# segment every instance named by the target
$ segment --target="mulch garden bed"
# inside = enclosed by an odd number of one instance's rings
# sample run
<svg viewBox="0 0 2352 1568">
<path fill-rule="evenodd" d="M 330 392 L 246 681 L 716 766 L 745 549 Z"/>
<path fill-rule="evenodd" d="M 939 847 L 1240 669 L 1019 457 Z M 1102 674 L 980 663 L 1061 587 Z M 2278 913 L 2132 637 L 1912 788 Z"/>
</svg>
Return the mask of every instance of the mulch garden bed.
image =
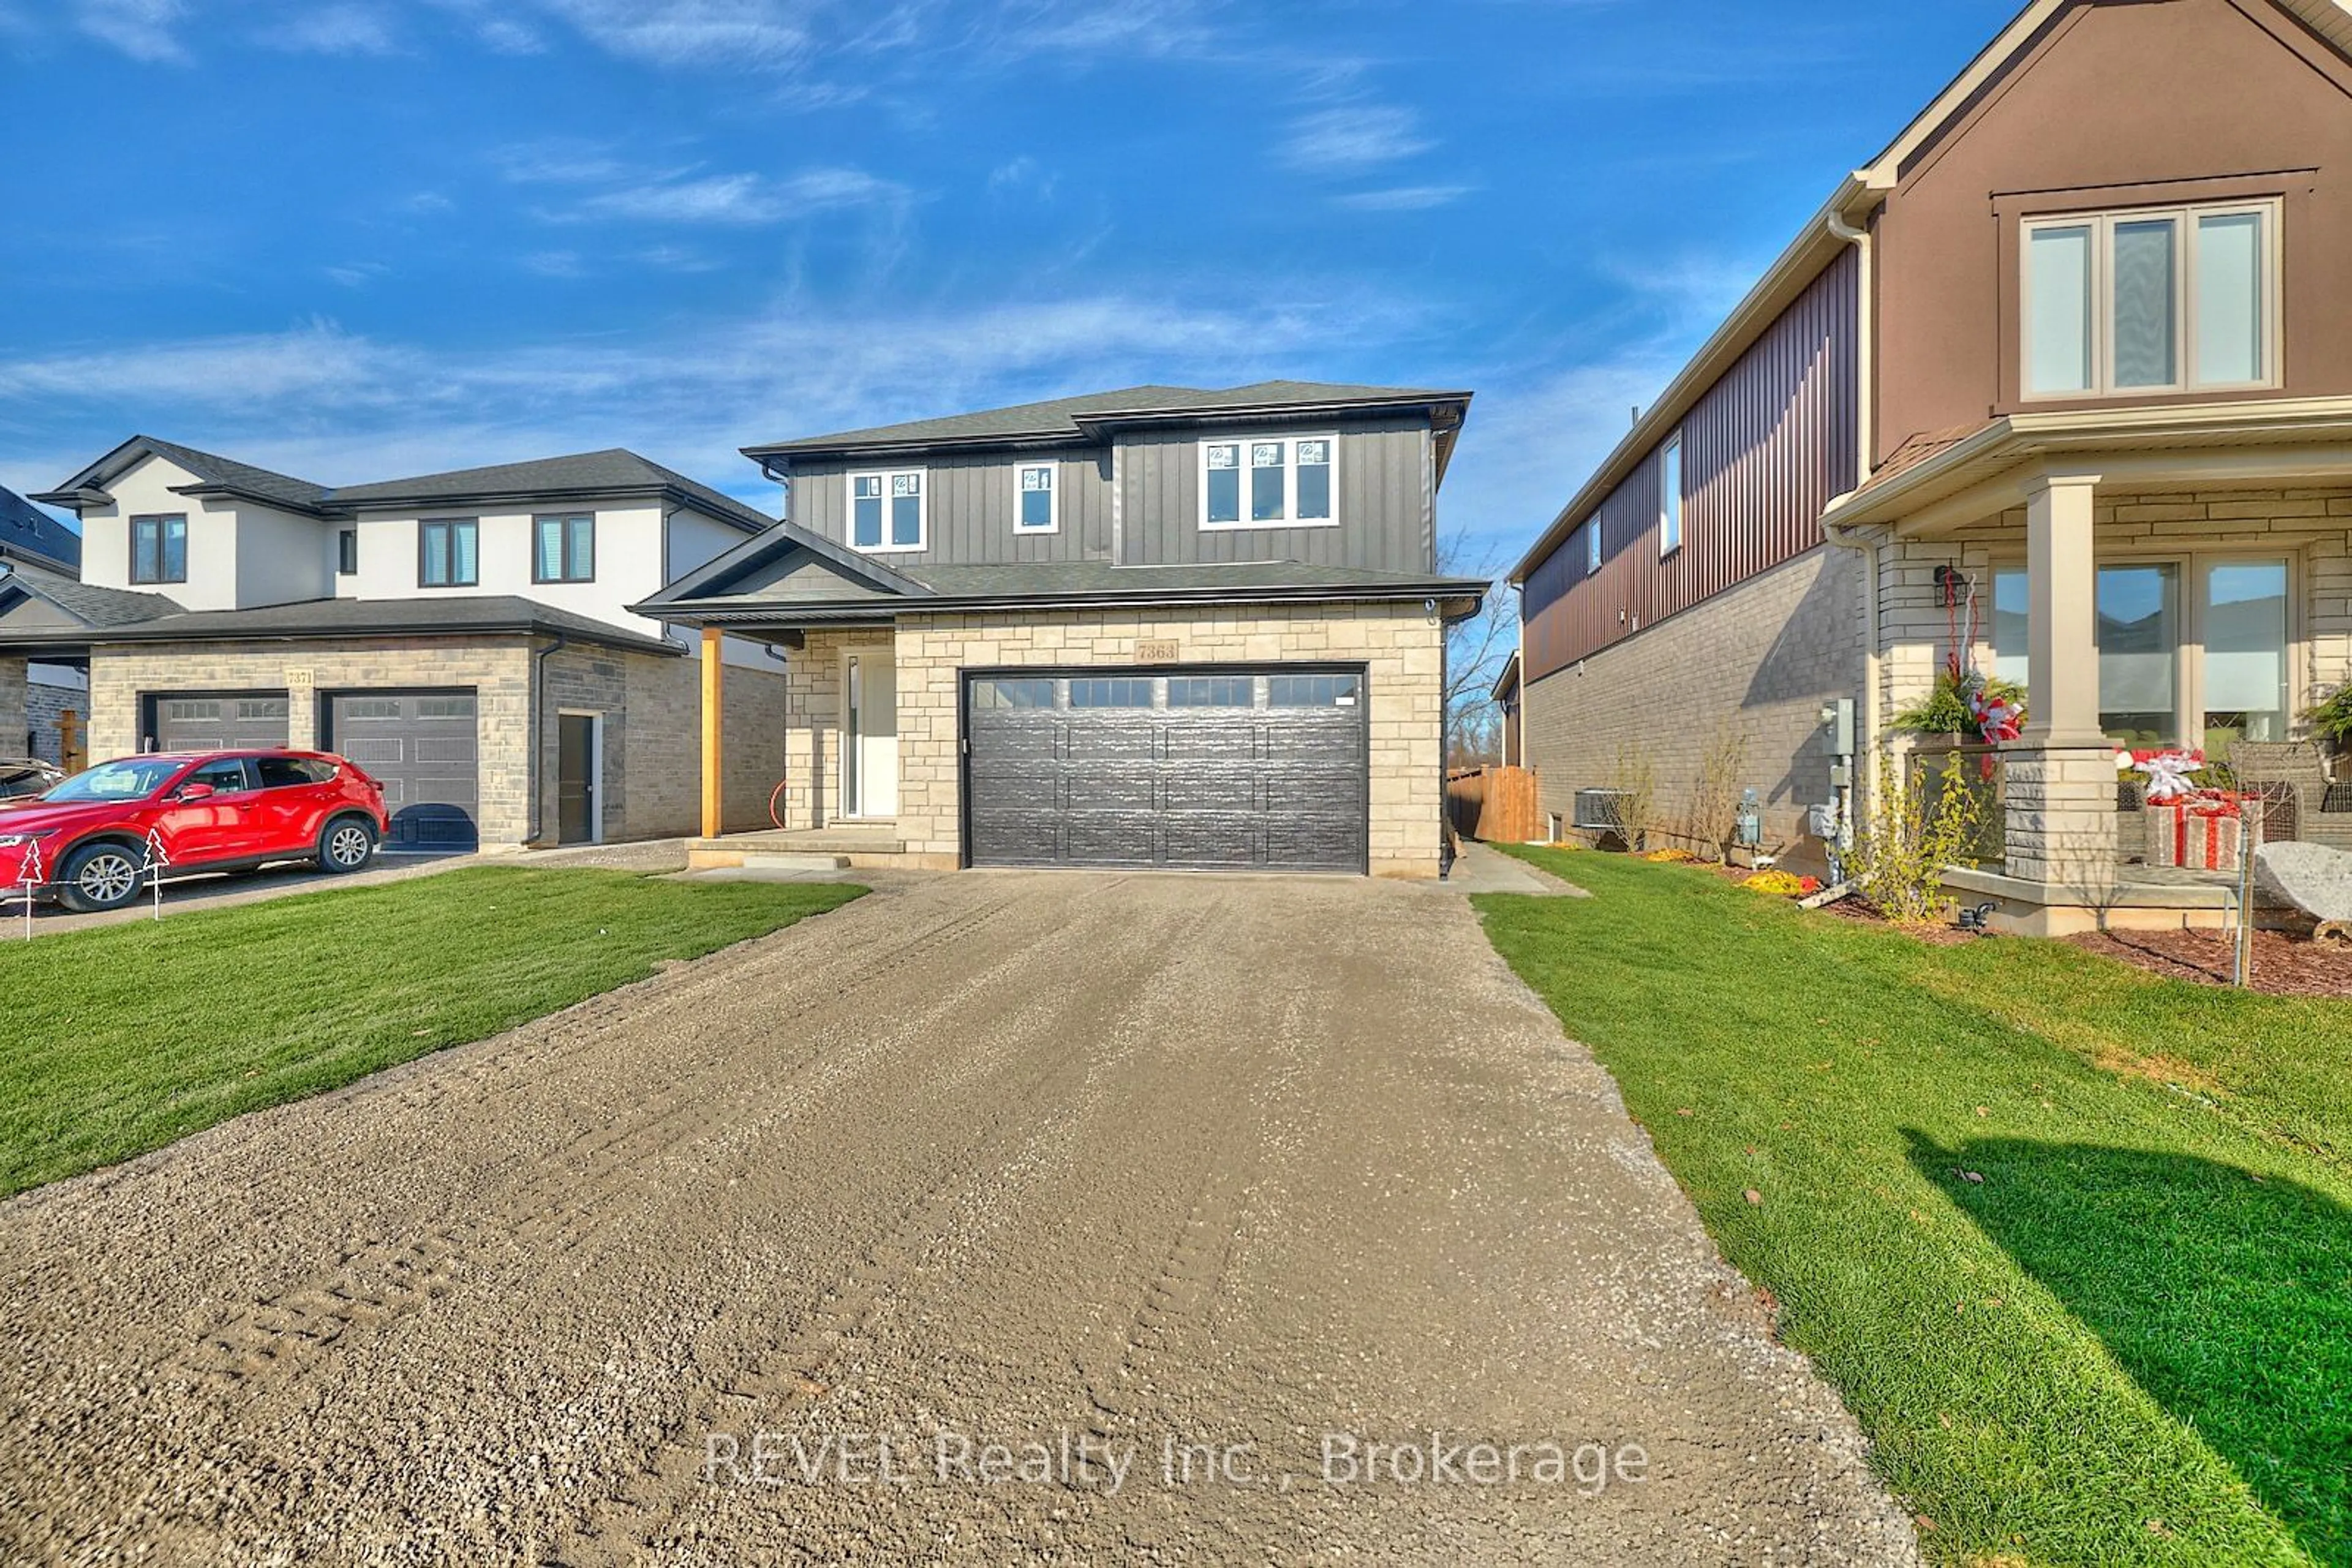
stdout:
<svg viewBox="0 0 2352 1568">
<path fill-rule="evenodd" d="M 2210 984 L 2229 985 L 2233 967 L 2234 937 L 2219 931 L 2175 930 L 2158 931 L 2117 931 L 2080 934 L 2064 939 L 2079 947 L 2128 963 L 2159 975 Z M 2255 989 L 2273 994 L 2352 998 L 2352 944 L 2315 942 L 2275 931 L 2258 931 L 2254 936 L 2252 970 Z"/>
</svg>

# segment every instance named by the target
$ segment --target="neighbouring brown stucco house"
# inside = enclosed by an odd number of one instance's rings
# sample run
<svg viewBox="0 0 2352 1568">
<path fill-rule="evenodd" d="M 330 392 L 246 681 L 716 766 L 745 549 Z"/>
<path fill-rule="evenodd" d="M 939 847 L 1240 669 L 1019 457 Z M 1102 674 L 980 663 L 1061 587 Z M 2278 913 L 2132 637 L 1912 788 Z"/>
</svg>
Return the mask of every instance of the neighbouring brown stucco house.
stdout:
<svg viewBox="0 0 2352 1568">
<path fill-rule="evenodd" d="M 800 855 L 939 868 L 1000 866 L 1313 871 L 1433 879 L 1444 859 L 1442 745 L 1445 627 L 1475 611 L 1487 584 L 1437 571 L 1435 500 L 1470 397 L 1465 393 L 1276 381 L 1227 390 L 1148 386 L 745 448 L 787 490 L 786 520 L 636 606 L 660 620 L 786 647 L 789 682 L 770 720 L 789 748 L 778 834 L 710 837 L 691 851 L 703 866 Z M 704 713 L 719 712 L 734 672 L 708 661 Z M 719 778 L 725 736 L 708 729 L 705 777 Z"/>
<path fill-rule="evenodd" d="M 2144 834 L 2116 778 L 2116 744 L 2201 746 L 2218 761 L 2244 742 L 2300 737 L 2303 710 L 2352 674 L 2352 13 L 2337 0 L 2036 0 L 1877 157 L 1853 172 L 1522 560 L 1521 738 L 1558 833 L 1578 830 L 1578 791 L 1607 789 L 1617 758 L 1640 754 L 1654 768 L 1669 820 L 1713 742 L 1742 744 L 1769 852 L 1817 857 L 1871 803 L 1876 754 L 1924 744 L 1897 728 L 1951 653 L 2029 689 L 2024 736 L 1997 748 L 2000 842 L 1991 860 L 1950 880 L 2018 930 L 2218 920 L 2227 891 L 2136 866 Z M 1839 700 L 1854 704 L 1851 761 L 1836 741 Z"/>
</svg>

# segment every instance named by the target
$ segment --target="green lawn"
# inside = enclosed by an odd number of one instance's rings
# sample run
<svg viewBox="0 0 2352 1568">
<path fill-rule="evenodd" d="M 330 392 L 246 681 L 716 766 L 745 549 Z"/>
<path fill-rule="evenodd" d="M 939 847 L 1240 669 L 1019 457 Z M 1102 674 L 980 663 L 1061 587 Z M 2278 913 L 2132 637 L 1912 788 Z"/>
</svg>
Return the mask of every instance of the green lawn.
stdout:
<svg viewBox="0 0 2352 1568">
<path fill-rule="evenodd" d="M 0 988 L 8 1025 L 0 1041 L 0 1195 L 122 1160 L 243 1112 L 331 1089 L 396 1063 L 504 1030 L 652 973 L 656 960 L 696 957 L 844 904 L 865 889 L 822 884 L 680 884 L 605 870 L 480 868 L 79 931 L 0 944 Z"/>
<path fill-rule="evenodd" d="M 1783 1334 L 1837 1386 L 1873 1439 L 1875 1467 L 1919 1515 L 1928 1552 L 1948 1563 L 2352 1563 L 2352 1004 L 2263 997 L 2156 978 L 2060 943 L 2004 939 L 1942 948 L 1745 891 L 1706 872 L 1598 854 L 1526 850 L 1526 858 L 1591 889 L 1590 900 L 1488 895 L 1475 900 L 1496 947 L 1612 1072 L 1727 1258 L 1778 1300 Z"/>
</svg>

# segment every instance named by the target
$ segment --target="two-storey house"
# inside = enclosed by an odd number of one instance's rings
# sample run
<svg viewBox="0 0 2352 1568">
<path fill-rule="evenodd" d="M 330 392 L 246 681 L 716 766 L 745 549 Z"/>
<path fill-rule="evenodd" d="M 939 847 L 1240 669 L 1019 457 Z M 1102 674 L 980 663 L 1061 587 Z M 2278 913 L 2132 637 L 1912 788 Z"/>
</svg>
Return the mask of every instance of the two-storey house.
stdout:
<svg viewBox="0 0 2352 1568">
<path fill-rule="evenodd" d="M 783 845 L 912 865 L 1291 869 L 1433 878 L 1441 868 L 1445 626 L 1476 609 L 1484 585 L 1437 572 L 1435 500 L 1470 398 L 1462 393 L 1278 382 L 1221 391 L 1149 386 L 746 448 L 787 489 L 787 520 L 640 605 L 644 614 L 704 628 L 707 727 L 733 673 L 711 658 L 724 634 L 789 647 L 788 686 L 774 717 L 788 739 Z M 730 838 L 698 847 L 700 862 L 724 865 L 761 847 Z"/>
<path fill-rule="evenodd" d="M 2027 689 L 2023 737 L 1991 748 L 2000 845 L 1950 883 L 2021 930 L 2218 920 L 2229 895 L 2135 866 L 2149 839 L 2117 777 L 2116 748 L 2200 747 L 2216 763 L 2293 749 L 2305 708 L 2352 674 L 2352 11 L 2333 0 L 2036 0 L 1879 155 L 1851 174 L 1520 562 L 1519 739 L 1559 833 L 1578 826 L 1578 792 L 1607 790 L 1621 755 L 1654 769 L 1671 831 L 1681 795 L 1722 737 L 1743 742 L 1768 852 L 1816 853 L 1872 806 L 1879 750 L 1919 743 L 1898 731 L 1951 663 Z"/>
<path fill-rule="evenodd" d="M 384 782 L 394 820 L 392 848 L 508 847 L 690 833 L 698 824 L 698 676 L 689 644 L 627 606 L 772 522 L 758 510 L 627 451 L 613 450 L 334 489 L 142 436 L 124 443 L 38 500 L 75 510 L 83 531 L 80 577 L 18 561 L 0 583 L 0 681 L 20 679 L 18 659 L 75 665 L 88 672 L 91 756 L 251 745 L 313 746 L 342 752 Z M 737 739 L 739 820 L 763 821 L 765 792 L 782 775 L 782 732 L 747 730 Z M 781 659 L 751 642 L 721 648 L 736 668 L 739 703 L 754 704 L 762 682 L 782 689 Z"/>
<path fill-rule="evenodd" d="M 65 716 L 71 712 L 77 724 L 86 716 L 86 679 L 78 668 L 0 655 L 0 755 L 26 755 L 55 763 L 68 762 L 69 749 L 79 750 L 79 729 L 73 731 L 71 747 Z M 5 574 L 18 564 L 68 580 L 79 577 L 80 539 L 44 511 L 6 489 L 0 489 L 0 594 L 5 594 Z"/>
</svg>

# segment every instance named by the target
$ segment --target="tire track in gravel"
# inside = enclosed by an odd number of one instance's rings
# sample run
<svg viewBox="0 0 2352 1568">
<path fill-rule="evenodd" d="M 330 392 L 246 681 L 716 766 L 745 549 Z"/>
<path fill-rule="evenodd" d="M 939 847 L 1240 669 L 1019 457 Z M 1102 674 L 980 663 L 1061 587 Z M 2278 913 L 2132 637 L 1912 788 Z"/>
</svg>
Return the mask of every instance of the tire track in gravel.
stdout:
<svg viewBox="0 0 2352 1568">
<path fill-rule="evenodd" d="M 668 1090 L 646 1104 L 633 1119 L 585 1130 L 565 1145 L 537 1157 L 542 1170 L 499 1213 L 344 1251 L 328 1270 L 232 1311 L 200 1336 L 187 1356 L 158 1368 L 215 1388 L 233 1386 L 299 1365 L 301 1354 L 332 1344 L 352 1329 L 376 1326 L 435 1301 L 455 1286 L 468 1256 L 491 1237 L 504 1237 L 532 1250 L 573 1251 L 636 1195 L 624 1176 L 664 1157 L 713 1126 L 738 1126 L 747 1110 L 776 1094 L 826 1054 L 814 1045 L 755 1078 L 740 1074 L 715 1091 L 703 1087 L 727 1055 L 720 1031 L 696 1031 L 688 1037 L 722 1047 L 679 1054 Z M 828 968 L 850 974 L 889 975 L 999 920 L 1021 900 L 1009 897 L 971 909 L 951 910 L 861 961 L 853 951 L 835 955 Z M 524 1059 L 502 1058 L 478 1070 L 435 1077 L 428 1090 L 403 1099 L 408 1109 L 427 1112 L 459 1091 L 454 1079 L 477 1084 L 544 1064 L 542 1052 Z M 558 1031 L 565 1043 L 592 1038 L 628 1010 L 629 1001 L 611 994 L 562 1015 Z M 821 969 L 808 992 L 780 1009 L 777 1023 L 787 1027 L 830 1000 Z M 706 1000 L 709 983 L 667 987 L 656 1016 L 690 1011 Z"/>
</svg>

